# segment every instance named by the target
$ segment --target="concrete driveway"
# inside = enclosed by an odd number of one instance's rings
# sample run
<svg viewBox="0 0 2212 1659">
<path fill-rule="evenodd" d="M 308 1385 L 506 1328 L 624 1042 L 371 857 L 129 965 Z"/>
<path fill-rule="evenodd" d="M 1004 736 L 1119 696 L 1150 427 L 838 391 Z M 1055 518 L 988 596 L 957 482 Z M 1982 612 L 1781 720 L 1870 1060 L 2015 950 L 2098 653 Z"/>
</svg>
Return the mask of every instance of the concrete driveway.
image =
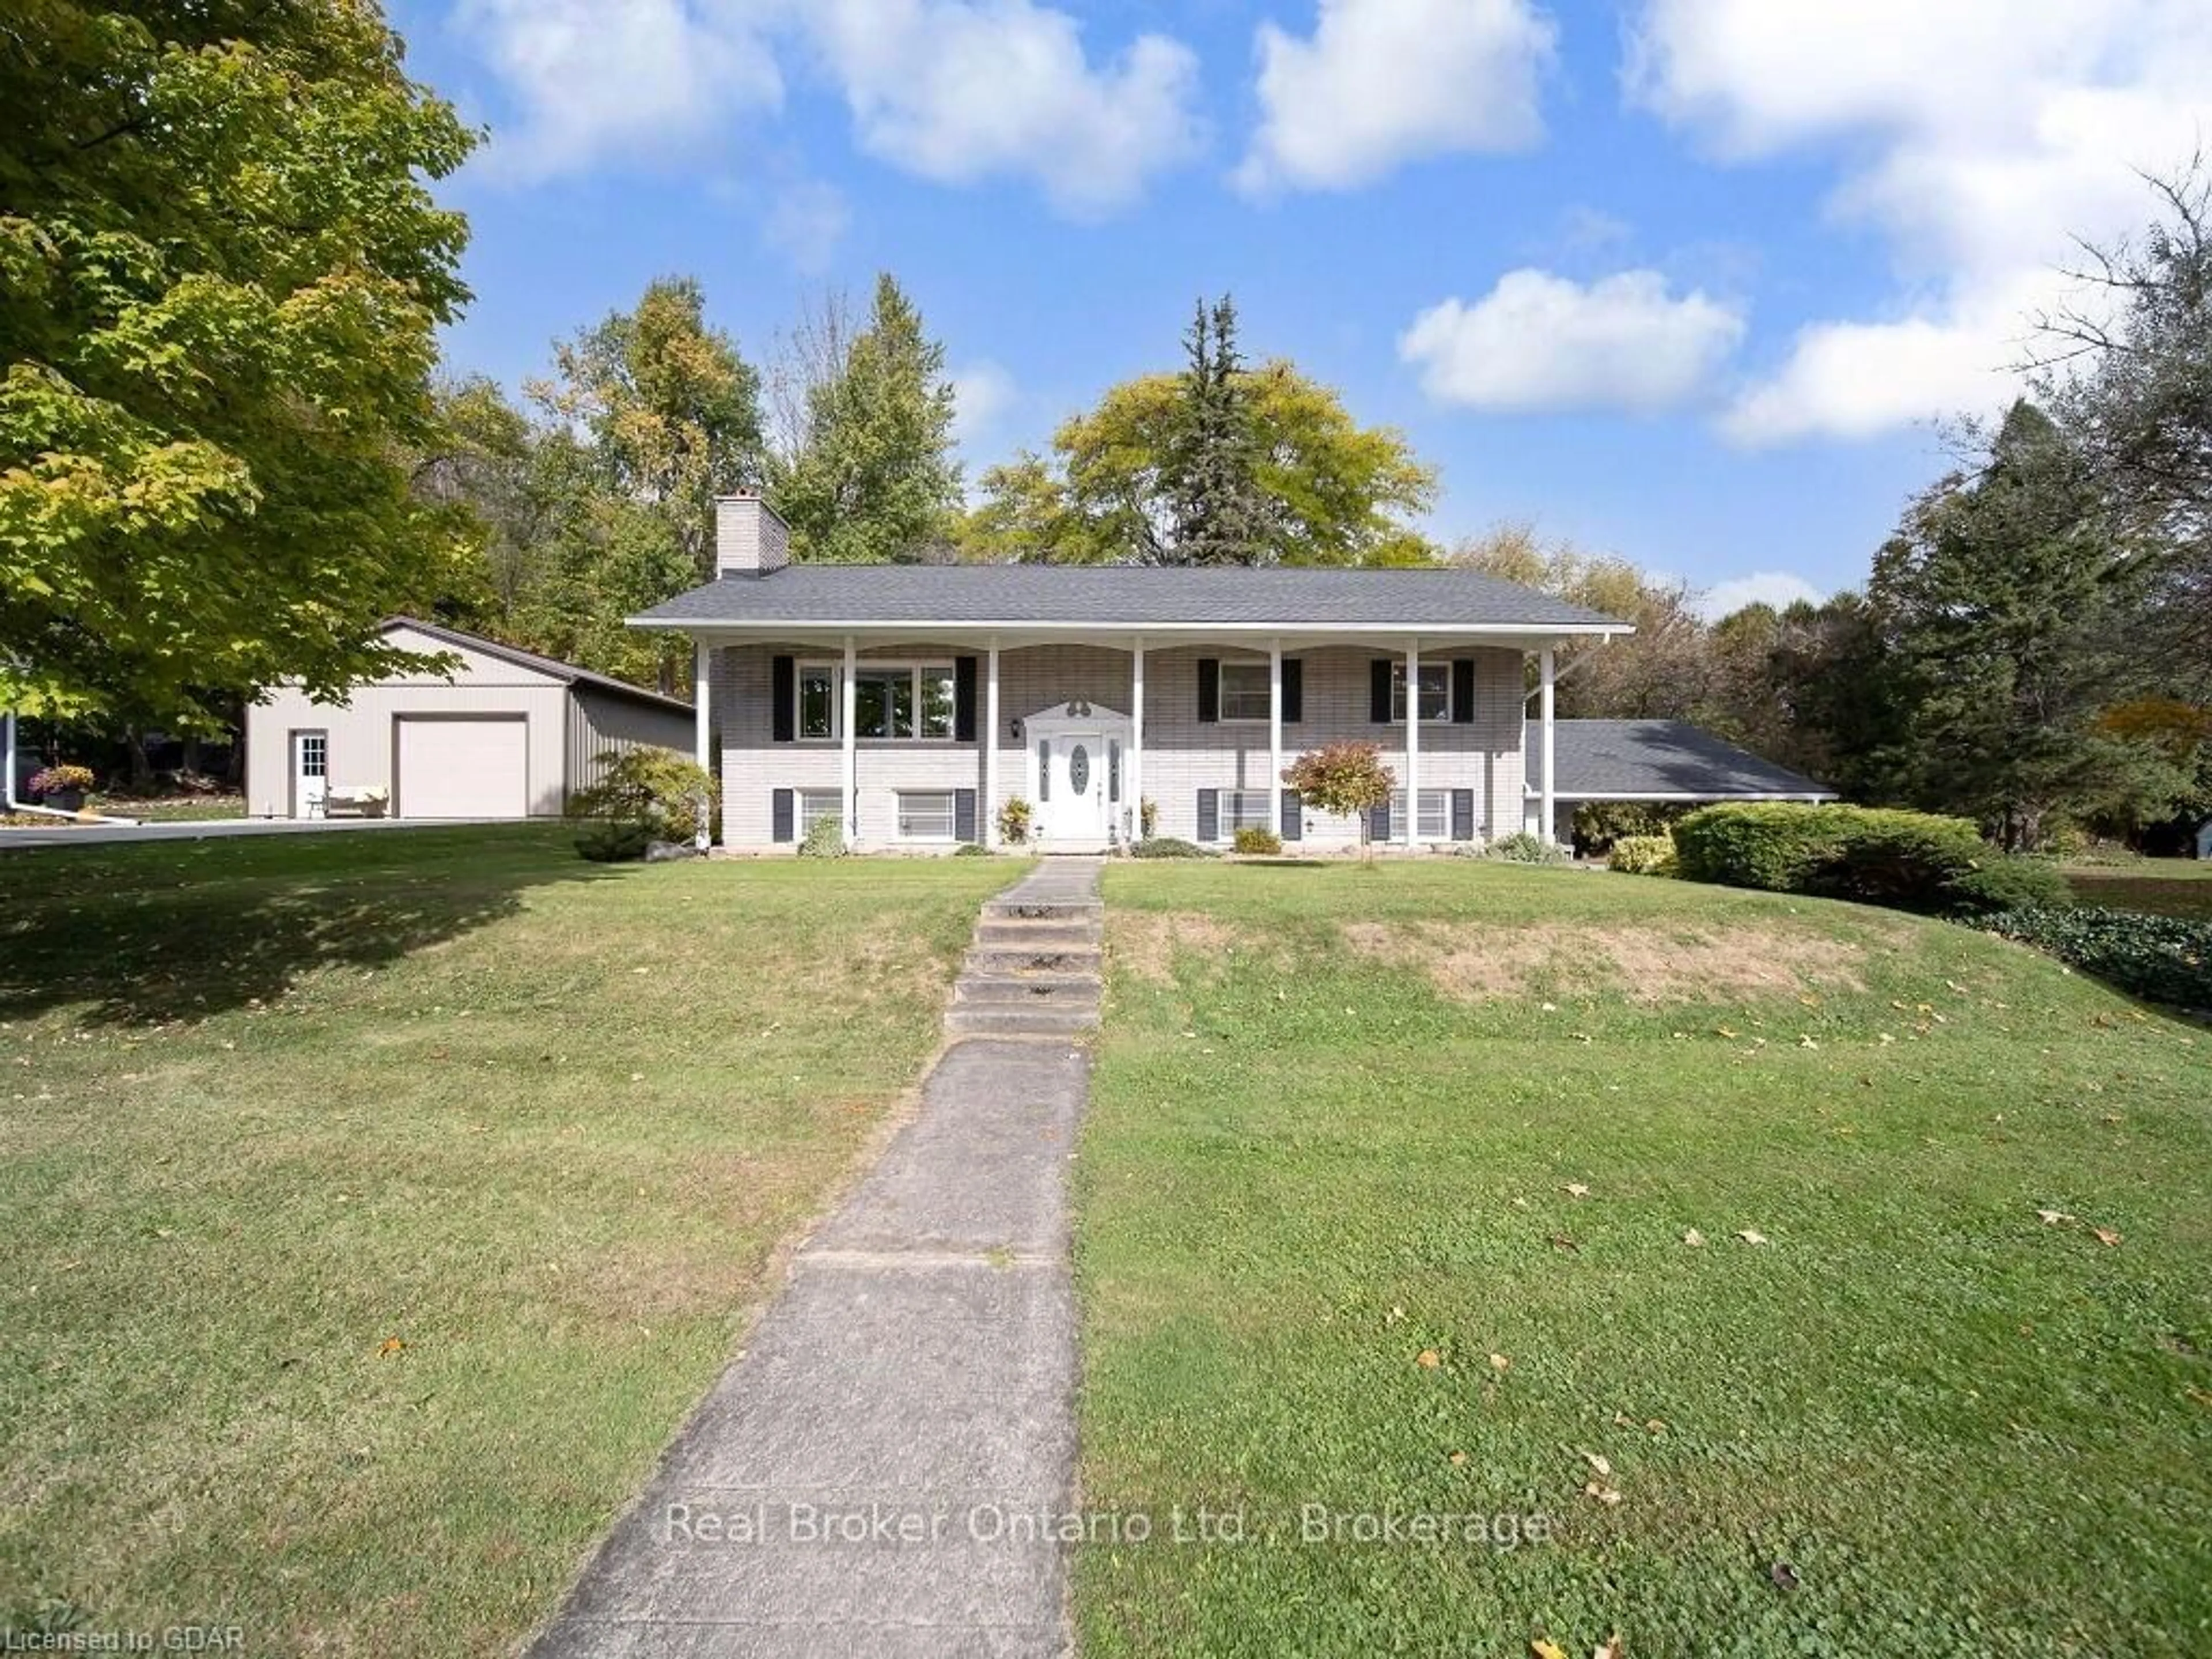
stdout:
<svg viewBox="0 0 2212 1659">
<path fill-rule="evenodd" d="M 128 825 L 85 824 L 53 829 L 0 829 L 0 850 L 12 848 L 92 845 L 155 841 L 192 840 L 257 836 L 368 831 L 401 831 L 405 830 L 466 827 L 471 823 L 515 820 L 417 820 L 344 818 L 331 820 L 218 820 Z"/>
</svg>

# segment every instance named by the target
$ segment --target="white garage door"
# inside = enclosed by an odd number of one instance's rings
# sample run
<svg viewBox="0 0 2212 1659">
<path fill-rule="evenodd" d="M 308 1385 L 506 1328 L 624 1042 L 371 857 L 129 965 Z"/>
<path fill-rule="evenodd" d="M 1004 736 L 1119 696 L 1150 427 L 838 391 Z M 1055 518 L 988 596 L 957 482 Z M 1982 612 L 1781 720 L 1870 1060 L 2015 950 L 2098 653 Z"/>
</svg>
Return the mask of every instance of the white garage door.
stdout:
<svg viewBox="0 0 2212 1659">
<path fill-rule="evenodd" d="M 514 818 L 527 814 L 527 722 L 520 717 L 402 718 L 398 722 L 398 780 L 396 815 L 404 818 Z"/>
</svg>

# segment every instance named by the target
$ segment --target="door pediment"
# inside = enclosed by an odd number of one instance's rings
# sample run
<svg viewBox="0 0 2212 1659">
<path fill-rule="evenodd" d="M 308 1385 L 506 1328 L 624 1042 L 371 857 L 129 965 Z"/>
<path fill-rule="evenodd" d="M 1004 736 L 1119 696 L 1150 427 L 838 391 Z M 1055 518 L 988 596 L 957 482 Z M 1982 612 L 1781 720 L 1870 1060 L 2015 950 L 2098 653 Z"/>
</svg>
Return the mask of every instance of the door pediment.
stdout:
<svg viewBox="0 0 2212 1659">
<path fill-rule="evenodd" d="M 1114 731 L 1128 726 L 1128 715 L 1103 705 L 1076 699 L 1046 707 L 1024 718 L 1025 730 L 1048 734 L 1055 730 Z"/>
</svg>

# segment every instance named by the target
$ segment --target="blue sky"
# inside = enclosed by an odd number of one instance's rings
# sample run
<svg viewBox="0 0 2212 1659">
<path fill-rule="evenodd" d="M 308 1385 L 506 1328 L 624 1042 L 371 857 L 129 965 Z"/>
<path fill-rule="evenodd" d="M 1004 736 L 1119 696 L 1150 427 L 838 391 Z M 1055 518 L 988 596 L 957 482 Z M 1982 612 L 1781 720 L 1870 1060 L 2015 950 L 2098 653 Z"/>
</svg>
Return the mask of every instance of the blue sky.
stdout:
<svg viewBox="0 0 2212 1659">
<path fill-rule="evenodd" d="M 2002 404 L 2033 309 L 2058 298 L 2069 233 L 2110 240 L 2148 215 L 2134 167 L 2170 170 L 2191 153 L 2212 112 L 2212 10 L 2188 0 L 1638 0 L 1626 6 L 1492 0 L 396 0 L 411 66 L 494 137 L 444 195 L 471 215 L 472 309 L 447 340 L 453 364 L 517 385 L 547 365 L 550 340 L 630 301 L 653 275 L 698 276 L 714 318 L 757 362 L 808 294 L 895 271 L 949 350 L 971 471 L 1032 444 L 1118 378 L 1171 366 L 1194 296 L 1233 291 L 1251 356 L 1285 356 L 1340 391 L 1357 419 L 1399 425 L 1443 476 L 1431 532 L 1448 538 L 1512 520 L 1714 589 L 1717 604 L 1854 585 L 1907 496 L 1947 463 L 1934 418 Z"/>
</svg>

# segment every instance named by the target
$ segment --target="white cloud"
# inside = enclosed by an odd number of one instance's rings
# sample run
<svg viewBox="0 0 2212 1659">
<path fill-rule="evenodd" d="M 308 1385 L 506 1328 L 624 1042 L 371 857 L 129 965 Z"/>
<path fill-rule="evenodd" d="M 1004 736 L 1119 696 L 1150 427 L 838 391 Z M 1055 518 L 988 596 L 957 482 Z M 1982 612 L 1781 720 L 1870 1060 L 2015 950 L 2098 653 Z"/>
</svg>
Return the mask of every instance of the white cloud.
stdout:
<svg viewBox="0 0 2212 1659">
<path fill-rule="evenodd" d="M 688 0 L 461 0 L 455 24 L 498 77 L 514 112 L 512 120 L 496 121 L 482 164 L 498 176 L 528 182 L 581 169 L 612 157 L 633 161 L 671 161 L 723 131 L 734 115 L 778 107 L 784 88 L 774 55 L 757 26 L 756 10 L 738 3 L 697 5 Z"/>
<path fill-rule="evenodd" d="M 1133 201 L 1153 174 L 1191 158 L 1202 141 L 1195 106 L 1197 59 L 1186 46 L 1160 34 L 1142 34 L 1109 64 L 1094 66 L 1086 56 L 1077 23 L 1067 14 L 1024 0 L 812 0 L 805 25 L 851 107 L 860 146 L 890 163 L 942 183 L 966 184 L 993 177 L 1031 177 L 1058 209 L 1076 217 L 1096 217 Z"/>
<path fill-rule="evenodd" d="M 1454 151 L 1513 151 L 1534 145 L 1543 135 L 1538 83 L 1553 56 L 1557 28 L 1529 0 L 1320 0 L 1315 33 L 1302 40 L 1267 21 L 1256 34 L 1261 125 L 1234 180 L 1253 193 L 1283 187 L 1343 189 L 1374 179 L 1408 160 Z"/>
<path fill-rule="evenodd" d="M 1748 387 L 1723 424 L 1740 442 L 1866 436 L 1935 416 L 1990 410 L 2014 392 L 2027 315 L 2057 299 L 2075 234 L 2106 242 L 2141 225 L 2151 205 L 2136 173 L 2172 167 L 2197 145 L 2209 110 L 2203 88 L 2212 77 L 2212 13 L 2197 0 L 2085 0 L 2031 7 L 2008 0 L 1860 0 L 1851 6 L 1788 7 L 1764 0 L 1649 0 L 1632 40 L 1627 76 L 1630 97 L 1703 137 L 1722 158 L 1741 162 L 1818 148 L 1848 158 L 1827 209 L 1838 222 L 1870 228 L 1887 240 L 1899 278 L 1899 295 L 1882 316 L 1819 320 L 1799 332 L 1788 359 L 1768 381 Z"/>
<path fill-rule="evenodd" d="M 1697 593 L 1692 608 L 1707 622 L 1717 621 L 1753 604 L 1765 604 L 1779 611 L 1799 600 L 1818 605 L 1827 597 L 1821 590 L 1798 575 L 1789 572 L 1765 571 L 1720 582 Z"/>
<path fill-rule="evenodd" d="M 846 198 L 836 187 L 822 181 L 799 180 L 779 190 L 763 225 L 763 237 L 803 275 L 818 275 L 826 270 L 850 225 L 851 215 Z"/>
<path fill-rule="evenodd" d="M 1487 295 L 1470 305 L 1454 297 L 1421 313 L 1398 343 L 1401 360 L 1419 366 L 1424 389 L 1438 400 L 1491 411 L 1608 408 L 1648 413 L 1691 398 L 1703 390 L 1742 337 L 1746 324 L 1740 310 L 1696 291 L 1674 298 L 1660 273 L 1644 269 L 1619 273 L 1585 286 L 1538 269 L 1507 272 Z"/>
<path fill-rule="evenodd" d="M 955 397 L 953 439 L 971 462 L 977 460 L 980 452 L 995 436 L 1001 420 L 1012 410 L 1018 397 L 1016 384 L 1008 372 L 996 362 L 983 359 L 955 370 L 951 378 Z"/>
</svg>

